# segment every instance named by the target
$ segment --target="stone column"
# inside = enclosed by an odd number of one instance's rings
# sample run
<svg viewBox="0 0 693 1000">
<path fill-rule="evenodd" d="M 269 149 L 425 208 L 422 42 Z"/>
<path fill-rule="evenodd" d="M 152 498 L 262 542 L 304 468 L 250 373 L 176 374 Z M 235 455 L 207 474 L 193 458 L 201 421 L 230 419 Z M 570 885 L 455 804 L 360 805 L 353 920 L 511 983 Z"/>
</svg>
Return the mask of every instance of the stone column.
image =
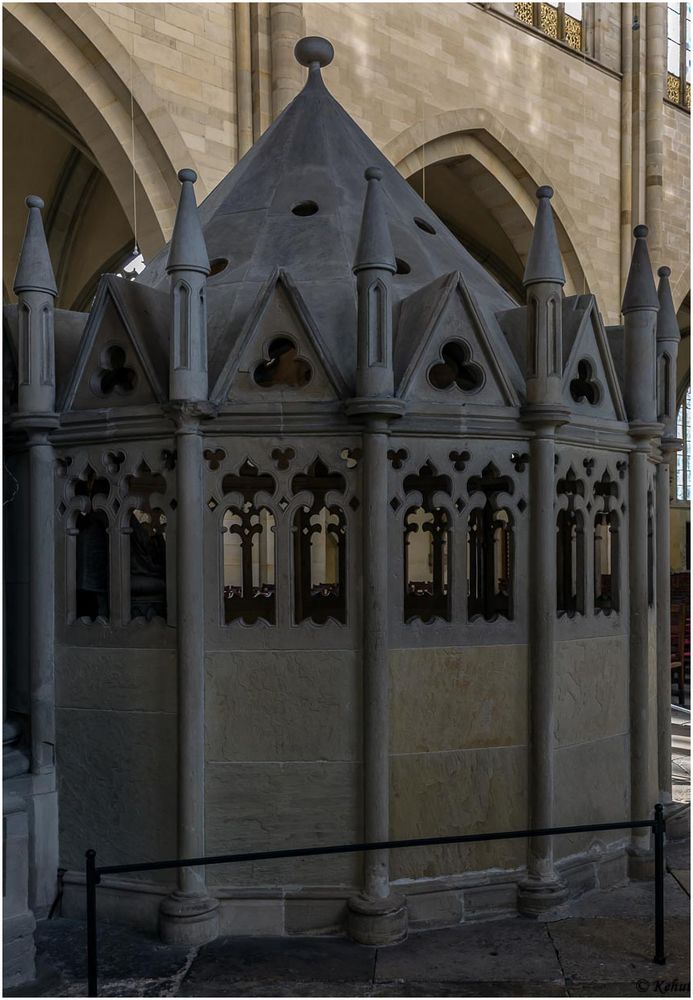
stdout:
<svg viewBox="0 0 693 1000">
<path fill-rule="evenodd" d="M 176 468 L 177 527 L 176 538 L 178 701 L 178 853 L 180 857 L 199 857 L 205 854 L 204 820 L 205 729 L 204 556 L 203 442 L 199 422 L 204 410 L 192 404 L 172 404 L 171 412 L 176 422 L 177 463 Z M 160 933 L 165 942 L 198 945 L 214 939 L 218 934 L 218 902 L 207 894 L 204 868 L 180 868 L 178 890 L 162 902 L 160 910 Z"/>
<path fill-rule="evenodd" d="M 666 804 L 672 802 L 671 723 L 671 601 L 670 552 L 670 464 L 676 453 L 676 448 L 663 441 L 661 459 L 656 470 L 656 547 L 657 561 L 656 565 L 657 635 L 657 673 L 658 801 Z"/>
<path fill-rule="evenodd" d="M 645 181 L 646 143 L 645 48 L 646 14 L 647 3 L 633 3 L 632 50 L 632 194 L 631 216 L 633 220 L 645 218 Z"/>
<path fill-rule="evenodd" d="M 205 706 L 204 533 L 203 448 L 200 421 L 214 411 L 208 402 L 206 284 L 210 264 L 192 187 L 197 177 L 193 170 L 180 170 L 181 194 L 167 262 L 170 279 L 170 318 L 169 414 L 174 422 L 177 454 L 176 475 L 177 521 L 176 530 L 178 733 L 178 853 L 181 858 L 199 857 L 205 854 L 204 822 Z M 180 868 L 178 890 L 162 901 L 160 909 L 160 933 L 165 942 L 198 945 L 214 939 L 218 933 L 218 902 L 207 895 L 204 868 Z"/>
<path fill-rule="evenodd" d="M 529 569 L 530 603 L 529 656 L 530 684 L 530 741 L 529 768 L 530 824 L 534 829 L 554 826 L 555 768 L 555 692 L 556 688 L 555 629 L 556 614 L 555 447 L 556 428 L 565 418 L 559 414 L 531 417 L 528 412 L 524 419 L 535 424 L 535 435 L 530 444 L 530 538 L 529 551 L 533 556 Z M 566 886 L 557 876 L 554 864 L 553 837 L 542 837 L 531 840 L 529 845 L 527 878 L 519 885 L 517 906 L 524 914 L 535 915 L 562 902 L 567 896 Z"/>
<path fill-rule="evenodd" d="M 234 4 L 234 16 L 236 75 L 237 128 L 237 157 L 239 161 L 251 147 L 253 143 L 252 100 L 252 81 L 251 28 L 250 3 L 238 2 Z"/>
<path fill-rule="evenodd" d="M 653 278 L 646 240 L 648 230 L 646 226 L 635 226 L 635 243 L 621 310 L 624 318 L 625 366 L 624 379 L 624 398 L 633 444 L 630 456 L 628 516 L 630 618 L 630 736 L 631 758 L 631 815 L 633 819 L 645 819 L 651 815 L 656 791 L 656 674 L 650 655 L 650 613 L 648 595 L 648 501 L 650 452 L 652 440 L 661 434 L 662 426 L 657 421 L 656 378 L 656 328 L 659 302 Z M 631 839 L 629 865 L 631 877 L 650 877 L 652 869 L 649 831 L 634 831 Z"/>
<path fill-rule="evenodd" d="M 661 261 L 663 242 L 662 220 L 663 207 L 663 145 L 665 76 L 667 37 L 667 5 L 663 3 L 647 3 L 646 51 L 645 154 L 645 218 L 650 234 L 649 239 L 650 253 L 655 262 Z"/>
<path fill-rule="evenodd" d="M 620 287 L 625 287 L 631 256 L 632 211 L 633 127 L 633 4 L 628 2 L 620 4 L 621 28 L 621 101 L 620 186 L 620 241 L 621 261 L 620 274 L 621 278 Z"/>
<path fill-rule="evenodd" d="M 45 915 L 55 894 L 58 853 L 58 808 L 55 773 L 54 574 L 54 456 L 49 434 L 60 423 L 55 408 L 54 304 L 57 292 L 42 221 L 43 201 L 35 195 L 25 199 L 29 210 L 25 234 L 13 287 L 18 299 L 18 410 L 12 424 L 27 434 L 29 454 L 29 635 L 31 791 L 27 798 L 29 821 L 29 903 L 38 915 Z"/>
<path fill-rule="evenodd" d="M 659 283 L 658 289 L 659 311 L 657 315 L 657 413 L 664 426 L 661 441 L 661 457 L 656 476 L 656 529 L 657 663 L 657 692 L 658 776 L 659 800 L 664 803 L 672 803 L 671 742 L 671 606 L 670 553 L 670 477 L 671 467 L 680 444 L 677 440 L 676 411 L 676 378 L 680 333 L 669 283 L 670 268 L 663 266 L 658 269 Z"/>
<path fill-rule="evenodd" d="M 392 359 L 392 280 L 396 265 L 381 188 L 382 169 L 370 167 L 365 170 L 367 188 L 354 270 L 357 281 L 358 316 L 357 339 L 357 396 L 348 402 L 347 413 L 363 425 L 362 506 L 362 616 L 364 835 L 367 842 L 390 840 L 389 807 L 389 742 L 390 738 L 388 613 L 389 603 L 388 543 L 388 471 L 387 448 L 390 421 L 402 415 L 405 406 L 395 398 Z M 364 862 L 364 891 L 348 901 L 348 930 L 352 938 L 366 945 L 385 945 L 404 939 L 407 932 L 406 900 L 390 889 L 389 851 L 367 852 Z M 313 72 L 332 59 L 332 47 L 322 39 L 304 39 L 297 48 L 297 58 Z"/>
<path fill-rule="evenodd" d="M 302 85 L 302 75 L 294 56 L 294 47 L 303 34 L 302 5 L 297 3 L 272 3 L 270 8 L 272 76 L 272 115 L 275 120 L 292 99 L 297 95 Z"/>
</svg>

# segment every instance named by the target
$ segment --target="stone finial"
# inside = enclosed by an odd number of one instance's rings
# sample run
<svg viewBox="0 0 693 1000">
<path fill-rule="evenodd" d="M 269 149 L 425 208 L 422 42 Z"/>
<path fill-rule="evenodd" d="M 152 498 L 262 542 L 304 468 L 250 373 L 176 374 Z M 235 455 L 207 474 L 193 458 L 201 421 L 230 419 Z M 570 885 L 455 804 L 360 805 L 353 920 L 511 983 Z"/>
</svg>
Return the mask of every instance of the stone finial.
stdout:
<svg viewBox="0 0 693 1000">
<path fill-rule="evenodd" d="M 657 311 L 659 307 L 659 302 L 653 276 L 646 240 L 648 229 L 646 225 L 639 225 L 634 228 L 635 243 L 621 309 L 622 314 L 639 310 L 648 310 Z"/>
<path fill-rule="evenodd" d="M 193 169 L 183 169 L 177 174 L 182 186 L 166 268 L 168 273 L 179 270 L 196 271 L 209 275 L 210 269 L 209 259 L 200 221 L 193 186 L 198 177 Z"/>
<path fill-rule="evenodd" d="M 542 186 L 537 189 L 538 206 L 532 240 L 523 278 L 524 286 L 540 282 L 549 282 L 564 285 L 565 278 L 550 200 L 554 193 L 550 186 Z"/>
<path fill-rule="evenodd" d="M 317 70 L 330 64 L 334 57 L 334 49 L 329 40 L 319 36 L 307 36 L 297 42 L 294 49 L 294 54 L 298 63 L 312 70 Z"/>
<path fill-rule="evenodd" d="M 657 319 L 657 341 L 680 342 L 680 332 L 673 301 L 669 281 L 671 271 L 669 267 L 663 266 L 658 269 L 659 282 L 658 289 L 659 312 Z"/>
<path fill-rule="evenodd" d="M 377 167 L 368 167 L 364 174 L 367 184 L 367 189 L 355 262 L 353 269 L 354 273 L 368 269 L 380 269 L 395 273 L 397 269 L 388 223 L 384 209 L 383 196 L 380 186 L 383 170 Z"/>
<path fill-rule="evenodd" d="M 41 212 L 45 204 L 40 197 L 31 195 L 25 199 L 29 212 L 21 251 L 13 286 L 14 292 L 18 294 L 31 291 L 44 292 L 54 297 L 57 297 L 57 288 L 46 241 Z"/>
</svg>

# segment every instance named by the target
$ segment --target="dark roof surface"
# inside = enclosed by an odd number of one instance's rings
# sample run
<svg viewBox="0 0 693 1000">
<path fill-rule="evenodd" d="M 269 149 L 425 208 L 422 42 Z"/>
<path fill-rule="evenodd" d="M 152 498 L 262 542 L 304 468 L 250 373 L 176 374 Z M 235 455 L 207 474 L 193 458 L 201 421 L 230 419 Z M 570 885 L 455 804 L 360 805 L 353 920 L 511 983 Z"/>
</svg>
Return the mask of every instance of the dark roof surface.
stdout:
<svg viewBox="0 0 693 1000">
<path fill-rule="evenodd" d="M 469 254 L 325 88 L 319 69 L 313 66 L 303 90 L 198 209 L 210 260 L 228 260 L 228 265 L 208 281 L 208 336 L 210 391 L 264 283 L 276 268 L 284 269 L 299 289 L 330 354 L 335 358 L 348 385 L 353 385 L 356 362 L 356 284 L 353 273 L 366 190 L 365 168 L 373 166 L 382 169 L 380 189 L 396 257 L 403 263 L 394 279 L 395 304 L 438 277 L 459 270 L 484 314 L 510 309 L 516 304 L 479 263 Z M 166 246 L 136 279 L 139 284 L 168 290 Z"/>
</svg>

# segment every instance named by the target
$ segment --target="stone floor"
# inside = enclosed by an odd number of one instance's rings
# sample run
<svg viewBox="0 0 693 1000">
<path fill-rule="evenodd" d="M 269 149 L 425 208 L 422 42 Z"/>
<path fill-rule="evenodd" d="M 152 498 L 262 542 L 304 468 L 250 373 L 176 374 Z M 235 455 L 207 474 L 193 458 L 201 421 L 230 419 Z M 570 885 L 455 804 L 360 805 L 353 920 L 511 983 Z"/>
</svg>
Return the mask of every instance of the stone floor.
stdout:
<svg viewBox="0 0 693 1000">
<path fill-rule="evenodd" d="M 105 996 L 194 997 L 240 997 L 559 996 L 642 996 L 666 993 L 689 995 L 689 843 L 681 841 L 668 845 L 665 897 L 667 965 L 653 964 L 653 883 L 634 883 L 606 892 L 591 892 L 537 921 L 518 917 L 411 934 L 404 944 L 387 948 L 365 948 L 338 937 L 224 938 L 196 950 L 163 945 L 153 936 L 102 923 L 99 928 L 100 994 Z M 42 922 L 38 929 L 39 980 L 21 989 L 5 991 L 5 996 L 85 997 L 85 926 L 80 922 L 60 918 Z"/>
</svg>

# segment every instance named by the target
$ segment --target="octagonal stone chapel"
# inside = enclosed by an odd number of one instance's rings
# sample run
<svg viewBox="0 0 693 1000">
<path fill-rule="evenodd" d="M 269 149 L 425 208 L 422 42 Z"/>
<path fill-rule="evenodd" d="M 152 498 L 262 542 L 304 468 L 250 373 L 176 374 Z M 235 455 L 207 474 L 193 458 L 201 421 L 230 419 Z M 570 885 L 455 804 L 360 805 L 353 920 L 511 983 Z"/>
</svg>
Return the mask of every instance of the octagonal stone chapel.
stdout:
<svg viewBox="0 0 693 1000">
<path fill-rule="evenodd" d="M 295 47 L 308 78 L 297 96 L 198 209 L 192 169 L 180 169 L 180 199 L 172 240 L 132 282 L 104 273 L 89 312 L 59 310 L 38 197 L 27 197 L 28 221 L 14 287 L 18 302 L 3 309 L 9 342 L 9 464 L 28 497 L 28 530 L 8 519 L 7 560 L 28 567 L 25 582 L 7 593 L 8 644 L 28 655 L 9 663 L 8 704 L 23 705 L 25 752 L 12 759 L 34 818 L 30 876 L 38 910 L 54 893 L 55 869 L 63 868 L 63 913 L 82 914 L 84 849 L 94 847 L 101 864 L 646 818 L 667 784 L 669 745 L 656 724 L 670 711 L 670 676 L 657 668 L 657 651 L 668 634 L 668 454 L 675 448 L 677 324 L 665 267 L 654 282 L 644 226 L 637 226 L 620 325 L 606 328 L 593 294 L 563 295 L 565 280 L 548 186 L 536 190 L 536 220 L 524 276 L 527 305 L 519 305 L 467 251 L 328 92 L 320 71 L 333 60 L 329 41 L 308 36 Z M 223 933 L 348 932 L 365 943 L 394 941 L 416 928 L 520 909 L 535 915 L 586 886 L 606 887 L 651 865 L 649 834 L 617 832 L 249 863 L 102 878 L 100 916 L 160 930 L 166 940 L 199 942 Z"/>
</svg>

